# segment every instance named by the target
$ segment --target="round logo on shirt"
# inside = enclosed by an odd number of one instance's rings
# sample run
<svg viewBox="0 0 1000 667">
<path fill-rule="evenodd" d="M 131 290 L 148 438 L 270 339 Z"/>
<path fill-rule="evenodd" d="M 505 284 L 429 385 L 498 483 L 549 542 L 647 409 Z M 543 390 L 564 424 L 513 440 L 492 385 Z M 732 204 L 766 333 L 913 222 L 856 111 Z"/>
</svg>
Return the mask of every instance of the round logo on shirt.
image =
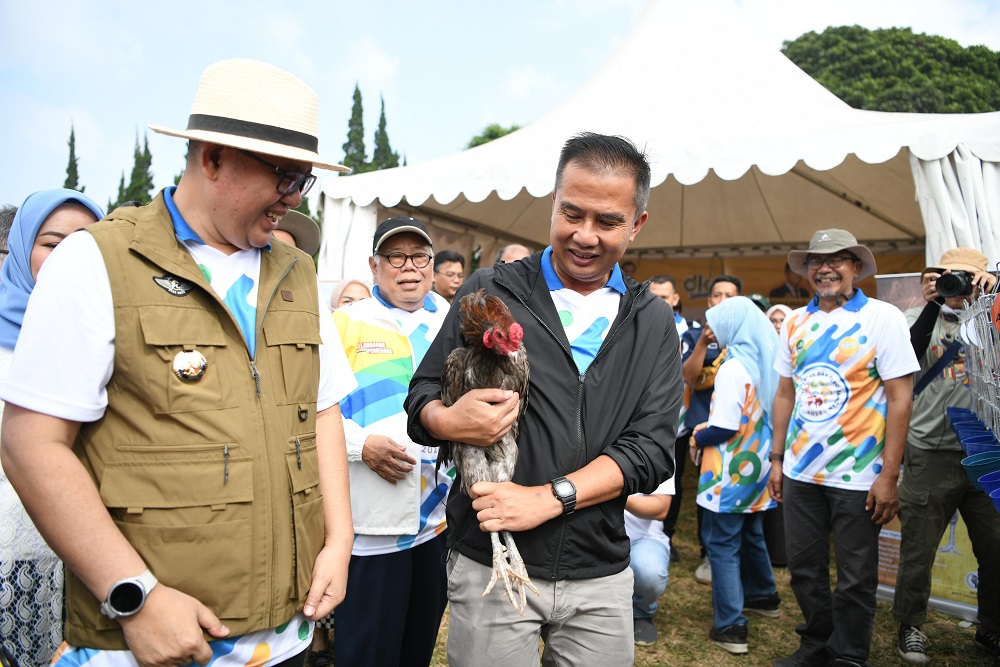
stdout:
<svg viewBox="0 0 1000 667">
<path fill-rule="evenodd" d="M 835 366 L 827 364 L 814 364 L 807 367 L 799 376 L 797 382 L 799 388 L 798 415 L 805 420 L 813 422 L 823 422 L 836 417 L 842 412 L 850 397 L 850 387 Z"/>
</svg>

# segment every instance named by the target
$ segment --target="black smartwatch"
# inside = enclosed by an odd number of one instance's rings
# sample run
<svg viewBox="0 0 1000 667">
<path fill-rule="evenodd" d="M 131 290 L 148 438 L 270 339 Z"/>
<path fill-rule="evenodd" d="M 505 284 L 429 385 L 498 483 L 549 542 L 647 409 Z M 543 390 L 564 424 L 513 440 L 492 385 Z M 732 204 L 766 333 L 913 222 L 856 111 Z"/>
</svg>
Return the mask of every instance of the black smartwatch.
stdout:
<svg viewBox="0 0 1000 667">
<path fill-rule="evenodd" d="M 556 478 L 551 481 L 553 494 L 563 505 L 563 514 L 566 515 L 572 514 L 575 510 L 577 499 L 577 494 L 575 485 L 569 480 L 565 476 Z"/>
<path fill-rule="evenodd" d="M 114 620 L 120 617 L 127 617 L 136 614 L 143 606 L 147 597 L 158 582 L 154 575 L 148 569 L 138 576 L 120 580 L 112 585 L 105 600 L 101 605 L 101 612 L 110 619 Z"/>
</svg>

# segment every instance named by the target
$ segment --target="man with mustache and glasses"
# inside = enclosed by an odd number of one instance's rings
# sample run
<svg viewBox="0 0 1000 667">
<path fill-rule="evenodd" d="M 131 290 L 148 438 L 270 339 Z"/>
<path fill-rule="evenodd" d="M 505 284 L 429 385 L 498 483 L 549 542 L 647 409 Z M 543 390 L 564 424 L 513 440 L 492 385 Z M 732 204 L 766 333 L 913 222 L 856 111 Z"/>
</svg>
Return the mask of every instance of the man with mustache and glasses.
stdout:
<svg viewBox="0 0 1000 667">
<path fill-rule="evenodd" d="M 807 278 L 816 296 L 807 305 L 794 311 L 783 322 L 774 369 L 781 375 L 774 400 L 772 465 L 768 487 L 772 497 L 785 503 L 787 554 L 792 588 L 806 621 L 796 629 L 801 645 L 792 655 L 772 662 L 775 667 L 791 667 L 832 664 L 836 667 L 864 667 L 869 656 L 876 601 L 879 532 L 898 512 L 897 484 L 912 404 L 912 374 L 919 369 L 903 313 L 890 304 L 868 298 L 854 283 L 877 272 L 873 254 L 846 230 L 830 229 L 815 232 L 807 250 L 792 251 L 787 258 L 791 269 Z M 837 586 L 831 594 L 829 572 L 829 535 L 833 532 L 837 567 Z"/>
</svg>

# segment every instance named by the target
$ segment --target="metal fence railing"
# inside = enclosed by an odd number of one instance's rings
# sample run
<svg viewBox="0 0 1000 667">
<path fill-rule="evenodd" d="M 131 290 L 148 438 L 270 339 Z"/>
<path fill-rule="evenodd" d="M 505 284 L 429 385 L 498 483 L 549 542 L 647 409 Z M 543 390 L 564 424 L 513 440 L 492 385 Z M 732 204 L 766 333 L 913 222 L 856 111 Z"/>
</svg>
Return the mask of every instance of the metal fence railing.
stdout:
<svg viewBox="0 0 1000 667">
<path fill-rule="evenodd" d="M 966 366 L 974 398 L 974 410 L 983 424 L 991 430 L 995 437 L 1000 438 L 1000 333 L 994 320 L 997 316 L 993 309 L 998 295 L 994 292 L 982 295 L 961 313 L 961 335 L 966 351 Z"/>
</svg>

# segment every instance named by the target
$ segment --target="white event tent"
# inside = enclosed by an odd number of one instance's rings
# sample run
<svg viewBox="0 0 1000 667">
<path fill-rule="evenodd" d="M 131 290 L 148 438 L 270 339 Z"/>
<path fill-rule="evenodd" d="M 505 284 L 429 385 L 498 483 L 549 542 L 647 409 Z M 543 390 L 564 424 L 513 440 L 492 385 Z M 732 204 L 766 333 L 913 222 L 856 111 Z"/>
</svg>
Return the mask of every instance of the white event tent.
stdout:
<svg viewBox="0 0 1000 667">
<path fill-rule="evenodd" d="M 804 245 L 817 228 L 844 227 L 881 252 L 923 249 L 930 264 L 946 249 L 960 245 L 981 248 L 995 264 L 1000 258 L 1000 112 L 958 115 L 888 113 L 853 110 L 795 66 L 777 50 L 754 43 L 738 23 L 738 15 L 727 0 L 700 1 L 694 14 L 683 0 L 652 0 L 613 56 L 578 92 L 537 122 L 483 146 L 421 164 L 352 176 L 326 179 L 323 184 L 324 239 L 319 260 L 320 279 L 367 275 L 372 235 L 379 216 L 400 212 L 498 244 L 517 241 L 538 248 L 547 245 L 551 197 L 559 150 L 567 138 L 581 130 L 623 135 L 646 147 L 653 167 L 650 219 L 629 251 L 650 258 L 712 255 L 783 255 L 792 247 Z"/>
</svg>

